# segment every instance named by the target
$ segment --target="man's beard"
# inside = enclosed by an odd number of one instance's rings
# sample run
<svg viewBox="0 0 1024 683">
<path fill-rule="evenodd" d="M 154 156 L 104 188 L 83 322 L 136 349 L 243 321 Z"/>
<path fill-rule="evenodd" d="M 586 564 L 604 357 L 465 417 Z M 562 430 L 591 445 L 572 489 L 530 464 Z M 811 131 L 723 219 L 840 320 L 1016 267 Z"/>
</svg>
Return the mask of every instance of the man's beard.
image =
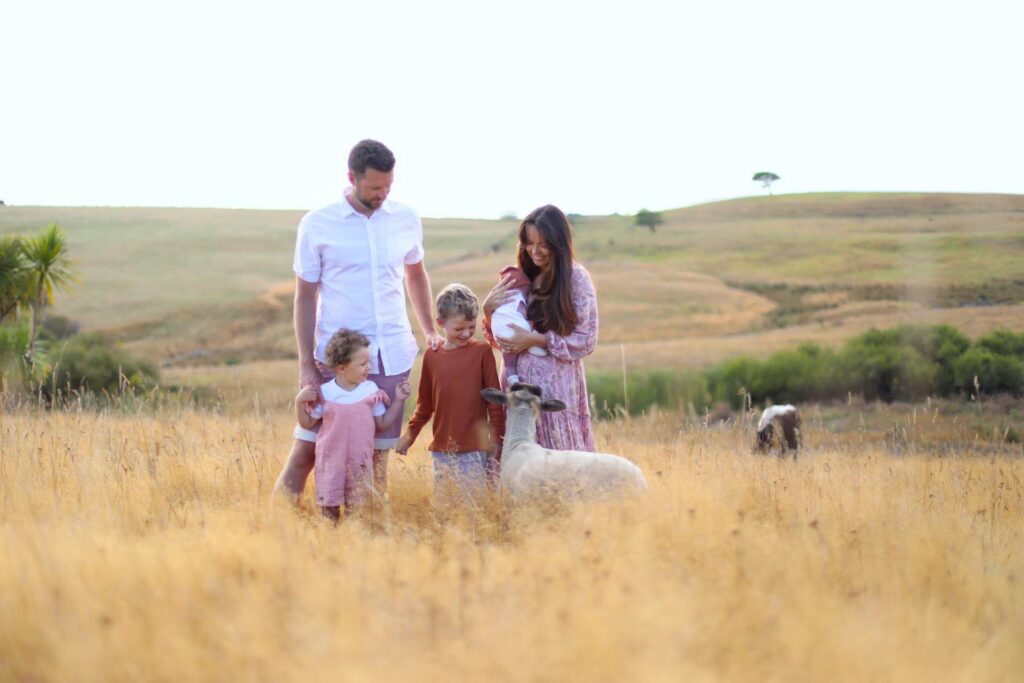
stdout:
<svg viewBox="0 0 1024 683">
<path fill-rule="evenodd" d="M 359 203 L 369 210 L 375 210 L 381 206 L 382 202 L 378 202 L 368 201 L 364 199 L 356 192 L 356 198 Z"/>
</svg>

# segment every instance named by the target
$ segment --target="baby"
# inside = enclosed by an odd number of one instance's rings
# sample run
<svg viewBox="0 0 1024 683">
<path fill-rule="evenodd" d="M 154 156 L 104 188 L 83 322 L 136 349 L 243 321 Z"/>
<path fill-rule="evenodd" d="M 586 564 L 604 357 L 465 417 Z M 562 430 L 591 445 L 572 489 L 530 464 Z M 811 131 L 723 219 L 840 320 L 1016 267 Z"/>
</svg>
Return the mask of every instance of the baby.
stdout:
<svg viewBox="0 0 1024 683">
<path fill-rule="evenodd" d="M 512 291 L 515 297 L 495 310 L 491 317 L 491 332 L 497 338 L 510 338 L 514 333 L 513 324 L 533 333 L 534 329 L 526 317 L 527 301 L 532 285 L 529 277 L 517 266 L 508 266 L 499 273 L 499 280 L 509 277 L 513 277 Z M 518 354 L 503 352 L 502 357 L 509 384 L 519 381 L 517 369 L 518 361 Z M 547 352 L 544 348 L 533 346 L 528 349 L 529 353 L 538 356 L 546 356 Z"/>
</svg>

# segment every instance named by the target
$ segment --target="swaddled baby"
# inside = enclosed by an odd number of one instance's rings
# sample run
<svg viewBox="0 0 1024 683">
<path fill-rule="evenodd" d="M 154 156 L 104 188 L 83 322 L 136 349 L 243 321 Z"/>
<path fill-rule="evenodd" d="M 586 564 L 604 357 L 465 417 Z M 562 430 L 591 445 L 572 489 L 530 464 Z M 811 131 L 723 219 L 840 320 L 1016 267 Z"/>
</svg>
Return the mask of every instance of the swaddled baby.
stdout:
<svg viewBox="0 0 1024 683">
<path fill-rule="evenodd" d="M 531 279 L 517 266 L 508 266 L 499 273 L 499 280 L 509 277 L 513 278 L 511 291 L 514 295 L 512 299 L 498 307 L 491 316 L 491 332 L 497 338 L 510 338 L 515 333 L 512 324 L 533 333 L 534 329 L 526 316 L 528 297 L 532 287 Z M 502 357 L 509 384 L 519 381 L 517 370 L 518 354 L 503 352 Z M 537 356 L 547 356 L 547 351 L 542 347 L 529 347 L 528 352 Z"/>
</svg>

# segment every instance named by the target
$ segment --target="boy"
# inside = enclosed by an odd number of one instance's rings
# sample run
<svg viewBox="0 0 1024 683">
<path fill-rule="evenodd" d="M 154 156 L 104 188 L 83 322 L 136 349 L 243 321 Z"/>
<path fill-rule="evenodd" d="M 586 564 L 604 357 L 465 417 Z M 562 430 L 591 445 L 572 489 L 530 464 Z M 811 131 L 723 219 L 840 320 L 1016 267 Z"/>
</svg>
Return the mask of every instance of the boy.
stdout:
<svg viewBox="0 0 1024 683">
<path fill-rule="evenodd" d="M 437 351 L 427 351 L 424 357 L 415 411 L 396 447 L 397 453 L 405 455 L 429 419 L 433 418 L 433 439 L 429 446 L 433 462 L 435 489 L 453 483 L 469 493 L 478 494 L 486 489 L 488 479 L 500 456 L 500 443 L 504 433 L 504 413 L 501 407 L 484 401 L 481 389 L 499 387 L 496 363 L 490 346 L 485 342 L 473 339 L 480 305 L 472 291 L 460 284 L 451 284 L 437 295 L 437 323 L 443 330 L 445 341 Z"/>
</svg>

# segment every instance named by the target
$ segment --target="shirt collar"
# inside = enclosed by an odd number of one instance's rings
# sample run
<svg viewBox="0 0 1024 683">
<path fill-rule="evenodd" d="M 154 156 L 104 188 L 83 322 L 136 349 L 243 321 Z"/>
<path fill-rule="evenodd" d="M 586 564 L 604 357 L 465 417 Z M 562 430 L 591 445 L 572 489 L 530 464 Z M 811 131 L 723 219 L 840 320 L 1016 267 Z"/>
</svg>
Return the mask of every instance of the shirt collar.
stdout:
<svg viewBox="0 0 1024 683">
<path fill-rule="evenodd" d="M 347 193 L 344 193 L 341 202 L 341 208 L 342 218 L 346 218 L 352 215 L 359 214 L 349 201 Z M 394 213 L 396 209 L 395 203 L 390 199 L 386 199 L 383 203 L 380 210 L 388 214 Z"/>
</svg>

